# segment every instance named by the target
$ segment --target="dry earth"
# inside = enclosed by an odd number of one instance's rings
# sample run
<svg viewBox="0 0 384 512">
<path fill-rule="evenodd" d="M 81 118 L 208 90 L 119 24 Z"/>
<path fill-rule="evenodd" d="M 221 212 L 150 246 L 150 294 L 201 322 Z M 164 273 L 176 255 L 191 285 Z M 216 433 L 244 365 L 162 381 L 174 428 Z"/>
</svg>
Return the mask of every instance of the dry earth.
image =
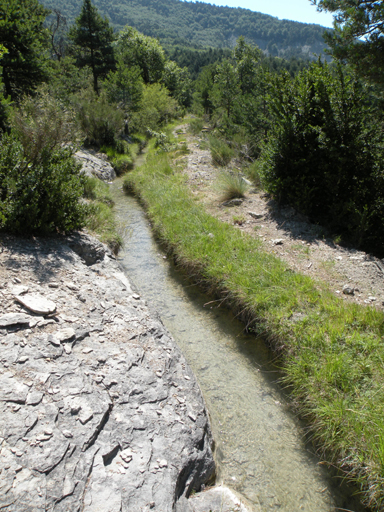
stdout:
<svg viewBox="0 0 384 512">
<path fill-rule="evenodd" d="M 187 163 L 184 171 L 188 177 L 188 184 L 193 194 L 197 196 L 208 212 L 220 220 L 234 225 L 242 231 L 260 240 L 265 250 L 284 260 L 291 269 L 327 283 L 332 291 L 344 300 L 362 304 L 369 304 L 384 310 L 384 261 L 357 249 L 342 247 L 331 238 L 324 235 L 325 230 L 309 221 L 290 207 L 281 208 L 263 191 L 250 186 L 243 201 L 236 200 L 231 203 L 224 203 L 218 182 L 223 168 L 214 167 L 205 137 L 195 137 L 188 133 L 186 125 L 181 125 L 175 133 L 186 137 L 190 154 L 186 157 Z M 238 171 L 237 161 L 232 161 L 227 170 Z"/>
</svg>

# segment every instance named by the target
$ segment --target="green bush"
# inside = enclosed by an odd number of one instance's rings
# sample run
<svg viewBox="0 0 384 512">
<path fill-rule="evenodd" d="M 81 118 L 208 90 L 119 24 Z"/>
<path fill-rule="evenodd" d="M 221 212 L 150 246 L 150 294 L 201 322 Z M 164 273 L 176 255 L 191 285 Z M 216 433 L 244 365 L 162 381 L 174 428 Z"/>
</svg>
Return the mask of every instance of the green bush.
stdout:
<svg viewBox="0 0 384 512">
<path fill-rule="evenodd" d="M 231 148 L 222 140 L 216 137 L 210 136 L 209 138 L 209 142 L 212 160 L 213 164 L 219 166 L 224 166 L 228 165 L 231 160 L 234 156 L 234 152 L 232 148 Z"/>
<path fill-rule="evenodd" d="M 55 148 L 50 151 L 43 150 L 39 158 L 32 161 L 14 132 L 9 135 L 4 134 L 0 144 L 0 229 L 15 234 L 47 233 L 59 231 L 64 232 L 81 228 L 84 224 L 87 207 L 80 201 L 83 191 L 83 178 L 79 173 L 79 166 L 72 156 L 72 151 L 67 148 Z"/>
<path fill-rule="evenodd" d="M 127 143 L 123 144 L 126 141 L 118 141 L 114 147 L 108 146 L 102 146 L 101 151 L 107 155 L 118 177 L 128 171 L 133 169 L 134 165 L 133 157 L 130 155 L 128 145 Z"/>
<path fill-rule="evenodd" d="M 159 128 L 178 116 L 178 105 L 176 100 L 171 98 L 166 88 L 157 83 L 144 86 L 142 101 L 140 110 L 132 115 L 132 119 L 133 131 L 137 131 L 144 134 L 147 129 L 154 130 L 158 130 Z"/>
<path fill-rule="evenodd" d="M 384 170 L 381 155 L 381 128 L 375 125 L 368 107 L 369 99 L 360 83 L 351 76 L 343 74 L 340 67 L 333 74 L 326 64 L 315 63 L 293 80 L 284 75 L 276 84 L 271 104 L 273 119 L 273 127 L 268 144 L 264 147 L 261 159 L 262 178 L 267 190 L 282 202 L 290 204 L 313 220 L 328 225 L 331 229 L 347 235 L 353 241 L 384 255 Z"/>
<path fill-rule="evenodd" d="M 102 93 L 98 97 L 92 89 L 88 89 L 72 97 L 72 103 L 76 110 L 79 124 L 86 138 L 86 144 L 100 147 L 103 145 L 109 145 L 113 146 L 124 126 L 124 115 L 117 105 L 108 102 L 106 95 Z"/>
</svg>

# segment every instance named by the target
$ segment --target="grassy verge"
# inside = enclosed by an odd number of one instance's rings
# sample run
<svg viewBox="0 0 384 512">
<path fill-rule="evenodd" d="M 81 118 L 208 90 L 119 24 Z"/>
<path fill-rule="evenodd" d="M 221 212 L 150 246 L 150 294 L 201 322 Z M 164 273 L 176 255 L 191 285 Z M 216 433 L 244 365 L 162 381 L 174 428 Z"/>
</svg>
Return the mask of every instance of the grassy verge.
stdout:
<svg viewBox="0 0 384 512">
<path fill-rule="evenodd" d="M 151 146 L 145 164 L 128 175 L 125 180 L 125 188 L 134 190 L 145 204 L 157 234 L 188 273 L 214 293 L 226 299 L 227 303 L 238 312 L 249 328 L 265 336 L 272 348 L 280 353 L 286 382 L 290 387 L 301 416 L 306 418 L 321 454 L 329 463 L 338 467 L 348 479 L 354 480 L 361 488 L 364 502 L 375 510 L 384 510 L 384 348 L 383 339 L 384 329 L 383 314 L 372 308 L 348 304 L 337 298 L 323 285 L 305 276 L 294 273 L 280 260 L 264 252 L 256 239 L 246 236 L 232 226 L 222 223 L 204 212 L 187 188 L 184 177 L 173 161 L 177 156 L 180 163 L 180 151 L 164 153 L 157 151 Z"/>
<path fill-rule="evenodd" d="M 89 212 L 86 219 L 86 227 L 90 232 L 94 234 L 116 254 L 122 244 L 122 239 L 118 233 L 114 215 L 112 210 L 113 206 L 113 201 L 111 197 L 108 185 L 97 178 L 93 178 L 88 177 L 85 185 L 84 196 L 87 200 L 89 205 Z"/>
</svg>

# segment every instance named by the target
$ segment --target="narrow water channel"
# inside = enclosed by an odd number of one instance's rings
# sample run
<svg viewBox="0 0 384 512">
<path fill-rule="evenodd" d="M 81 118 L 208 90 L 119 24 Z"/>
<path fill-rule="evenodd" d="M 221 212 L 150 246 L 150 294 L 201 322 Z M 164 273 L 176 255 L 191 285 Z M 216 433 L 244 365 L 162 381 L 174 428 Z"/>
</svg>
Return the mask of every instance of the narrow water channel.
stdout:
<svg viewBox="0 0 384 512">
<path fill-rule="evenodd" d="M 110 186 L 116 206 L 116 214 L 123 233 L 124 247 L 120 254 L 120 261 L 139 291 L 157 311 L 180 347 L 197 377 L 211 416 L 214 437 L 217 445 L 218 479 L 239 492 L 253 504 L 256 511 L 311 512 L 351 511 L 360 512 L 364 510 L 338 478 L 331 478 L 325 467 L 321 465 L 304 438 L 303 426 L 289 409 L 283 393 L 277 384 L 278 375 L 272 363 L 272 356 L 262 341 L 243 334 L 243 326 L 226 310 L 220 308 L 194 286 L 189 286 L 166 258 L 152 236 L 148 220 L 135 198 L 126 196 L 121 189 L 122 183 L 119 178 Z"/>
</svg>

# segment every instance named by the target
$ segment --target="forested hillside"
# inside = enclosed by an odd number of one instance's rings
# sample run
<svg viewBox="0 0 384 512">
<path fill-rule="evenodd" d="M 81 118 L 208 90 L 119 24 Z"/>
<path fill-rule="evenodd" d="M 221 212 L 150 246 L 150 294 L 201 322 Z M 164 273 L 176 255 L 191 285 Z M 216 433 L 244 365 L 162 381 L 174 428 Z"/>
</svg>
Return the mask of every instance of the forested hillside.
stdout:
<svg viewBox="0 0 384 512">
<path fill-rule="evenodd" d="M 164 46 L 179 45 L 199 48 L 208 46 L 220 48 L 233 47 L 237 38 L 242 35 L 250 42 L 256 44 L 263 50 L 267 50 L 270 55 L 282 56 L 319 54 L 325 47 L 322 35 L 325 29 L 318 25 L 300 23 L 276 18 L 271 16 L 241 8 L 220 7 L 200 2 L 183 2 L 179 0 L 95 0 L 95 4 L 101 14 L 107 16 L 117 31 L 127 25 L 133 26 L 145 34 L 159 39 Z M 43 5 L 51 9 L 59 9 L 70 24 L 78 14 L 82 5 L 82 0 L 68 0 L 64 3 L 57 0 L 42 0 Z"/>
</svg>

